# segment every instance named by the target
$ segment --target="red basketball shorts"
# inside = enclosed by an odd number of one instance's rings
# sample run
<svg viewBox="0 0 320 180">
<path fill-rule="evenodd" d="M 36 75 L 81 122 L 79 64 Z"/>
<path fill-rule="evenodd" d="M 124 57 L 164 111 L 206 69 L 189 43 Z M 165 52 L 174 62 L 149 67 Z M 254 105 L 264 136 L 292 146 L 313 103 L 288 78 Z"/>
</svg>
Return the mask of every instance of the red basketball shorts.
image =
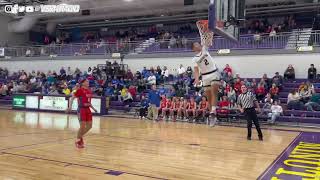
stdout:
<svg viewBox="0 0 320 180">
<path fill-rule="evenodd" d="M 91 108 L 80 108 L 79 112 L 78 113 L 79 121 L 92 121 L 92 113 L 90 109 Z"/>
</svg>

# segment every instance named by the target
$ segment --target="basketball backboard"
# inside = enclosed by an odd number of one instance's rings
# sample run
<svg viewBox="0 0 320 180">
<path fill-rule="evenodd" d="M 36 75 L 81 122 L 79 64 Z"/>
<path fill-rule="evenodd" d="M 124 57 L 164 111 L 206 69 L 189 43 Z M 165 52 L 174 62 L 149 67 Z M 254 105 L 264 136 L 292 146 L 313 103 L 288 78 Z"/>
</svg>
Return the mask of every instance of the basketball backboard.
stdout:
<svg viewBox="0 0 320 180">
<path fill-rule="evenodd" d="M 227 38 L 233 41 L 237 42 L 239 38 L 239 22 L 243 20 L 244 20 L 244 5 L 245 1 L 243 0 L 210 0 L 209 11 L 209 26 L 210 30 L 217 34 Z"/>
</svg>

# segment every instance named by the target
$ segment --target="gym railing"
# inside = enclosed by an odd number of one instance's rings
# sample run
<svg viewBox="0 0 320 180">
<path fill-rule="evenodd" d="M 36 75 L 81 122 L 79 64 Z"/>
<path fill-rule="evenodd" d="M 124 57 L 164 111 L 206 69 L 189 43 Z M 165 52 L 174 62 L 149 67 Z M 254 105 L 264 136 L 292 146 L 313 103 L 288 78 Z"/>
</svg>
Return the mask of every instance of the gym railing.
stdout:
<svg viewBox="0 0 320 180">
<path fill-rule="evenodd" d="M 99 42 L 91 43 L 63 44 L 35 45 L 37 46 L 19 46 L 5 47 L 4 50 L 5 56 L 10 57 L 19 57 L 62 56 L 71 56 L 94 55 L 102 55 L 107 56 L 113 53 L 121 53 L 125 54 L 134 53 L 147 53 L 170 52 L 182 52 L 191 51 L 191 44 L 194 42 L 200 42 L 200 38 L 191 38 L 182 40 L 159 39 L 153 42 L 133 42 L 111 43 L 103 43 Z M 248 35 L 241 35 L 237 44 L 222 37 L 215 37 L 213 45 L 212 50 L 227 49 L 285 49 L 289 41 L 293 42 L 298 48 L 299 42 L 299 34 L 303 33 L 302 31 L 295 34 L 291 32 L 287 33 L 279 33 L 273 36 L 266 34 L 262 34 L 256 35 L 252 34 Z M 320 46 L 320 31 L 311 31 L 308 43 L 309 46 Z"/>
</svg>

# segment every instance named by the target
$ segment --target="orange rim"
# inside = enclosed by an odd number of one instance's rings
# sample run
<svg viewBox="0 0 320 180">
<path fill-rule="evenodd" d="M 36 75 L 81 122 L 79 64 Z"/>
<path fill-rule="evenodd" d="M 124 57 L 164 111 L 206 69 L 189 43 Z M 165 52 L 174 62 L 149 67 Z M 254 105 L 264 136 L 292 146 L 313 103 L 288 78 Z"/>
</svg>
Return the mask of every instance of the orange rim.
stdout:
<svg viewBox="0 0 320 180">
<path fill-rule="evenodd" d="M 198 23 L 204 24 L 208 24 L 208 20 L 199 20 Z"/>
<path fill-rule="evenodd" d="M 208 24 L 208 20 L 201 20 L 197 21 L 197 23 L 198 27 L 202 30 L 201 31 L 205 32 L 209 31 Z"/>
</svg>

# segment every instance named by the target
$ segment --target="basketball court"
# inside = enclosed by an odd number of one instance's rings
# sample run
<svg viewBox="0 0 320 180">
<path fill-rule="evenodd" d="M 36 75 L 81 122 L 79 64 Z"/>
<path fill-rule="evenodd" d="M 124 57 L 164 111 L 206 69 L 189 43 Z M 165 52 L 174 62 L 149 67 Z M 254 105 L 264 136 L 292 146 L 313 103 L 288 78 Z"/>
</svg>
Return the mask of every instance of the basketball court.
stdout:
<svg viewBox="0 0 320 180">
<path fill-rule="evenodd" d="M 74 141 L 78 126 L 77 116 L 71 115 L 17 111 L 7 111 L 1 110 L 0 127 L 0 179 L 245 179 L 256 179 L 265 172 L 270 175 L 268 168 L 279 155 L 301 135 L 300 129 L 283 130 L 279 129 L 264 129 L 265 141 L 258 141 L 255 132 L 253 141 L 246 141 L 246 128 L 217 126 L 213 128 L 203 125 L 185 123 L 163 122 L 156 123 L 146 120 L 100 117 L 95 117 L 91 133 L 86 138 L 86 148 L 80 150 L 74 147 Z"/>
</svg>

